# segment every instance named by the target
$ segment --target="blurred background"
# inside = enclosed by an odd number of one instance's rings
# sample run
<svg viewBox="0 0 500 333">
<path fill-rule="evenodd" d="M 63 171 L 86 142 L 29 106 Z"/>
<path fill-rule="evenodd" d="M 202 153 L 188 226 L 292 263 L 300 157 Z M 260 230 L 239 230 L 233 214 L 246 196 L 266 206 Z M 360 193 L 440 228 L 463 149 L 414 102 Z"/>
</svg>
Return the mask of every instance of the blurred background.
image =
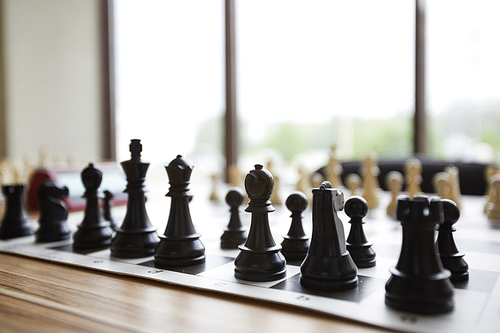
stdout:
<svg viewBox="0 0 500 333">
<path fill-rule="evenodd" d="M 222 175 L 227 164 L 236 163 L 244 171 L 272 159 L 281 168 L 302 166 L 311 171 L 328 164 L 330 148 L 334 144 L 342 161 L 361 160 L 371 149 L 383 158 L 404 160 L 415 153 L 437 161 L 499 163 L 500 156 L 500 2 L 493 0 L 379 0 L 336 1 L 326 0 L 189 0 L 121 0 L 117 1 L 81 0 L 0 0 L 0 157 L 8 160 L 41 159 L 44 154 L 56 164 L 72 159 L 80 162 L 129 159 L 128 143 L 134 137 L 142 140 L 144 158 L 160 169 L 178 154 L 184 155 L 194 163 L 199 176 Z M 415 131 L 424 133 L 416 152 Z M 416 94 L 416 82 L 425 88 Z M 417 114 L 425 121 L 414 121 Z"/>
</svg>

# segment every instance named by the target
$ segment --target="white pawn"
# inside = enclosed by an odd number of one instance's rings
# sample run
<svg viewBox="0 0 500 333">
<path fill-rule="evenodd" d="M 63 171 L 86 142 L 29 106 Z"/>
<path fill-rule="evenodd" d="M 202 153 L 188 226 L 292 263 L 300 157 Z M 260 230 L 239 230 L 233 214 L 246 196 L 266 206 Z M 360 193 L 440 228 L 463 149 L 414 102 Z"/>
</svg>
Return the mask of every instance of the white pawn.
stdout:
<svg viewBox="0 0 500 333">
<path fill-rule="evenodd" d="M 315 188 L 319 188 L 321 184 L 325 179 L 325 178 L 321 173 L 317 172 L 313 174 L 312 179 L 312 187 Z"/>
<path fill-rule="evenodd" d="M 379 202 L 378 193 L 380 190 L 378 179 L 379 173 L 380 175 L 380 170 L 377 163 L 378 159 L 375 153 L 376 152 L 372 152 L 364 159 L 363 164 L 361 171 L 363 182 L 362 186 L 363 192 L 362 196 L 367 202 L 370 210 L 379 206 Z"/>
<path fill-rule="evenodd" d="M 212 201 L 218 202 L 219 201 L 218 190 L 218 179 L 217 175 L 213 174 L 211 177 L 212 190 L 210 195 L 209 200 Z"/>
<path fill-rule="evenodd" d="M 449 166 L 444 169 L 444 172 L 448 173 L 450 177 L 449 185 L 450 191 L 450 195 L 449 199 L 455 202 L 460 210 L 461 206 L 461 195 L 460 186 L 459 175 L 459 171 L 458 167 L 454 166 Z"/>
<path fill-rule="evenodd" d="M 338 154 L 336 153 L 336 149 L 335 145 L 332 145 L 330 154 L 329 163 L 327 169 L 326 179 L 332 184 L 333 188 L 340 189 L 343 187 L 341 179 L 341 175 L 343 171 L 342 164 L 341 166 L 341 161 L 338 157 Z"/>
<path fill-rule="evenodd" d="M 486 201 L 484 207 L 484 213 L 487 214 L 493 199 L 493 192 L 492 181 L 494 176 L 500 174 L 500 169 L 493 167 L 488 167 L 485 172 L 485 176 L 487 183 L 487 187 L 486 194 L 487 196 Z"/>
<path fill-rule="evenodd" d="M 422 175 L 421 177 L 422 169 L 422 163 L 417 158 L 413 157 L 408 159 L 405 163 L 406 183 L 406 190 L 410 199 L 413 199 L 417 195 L 421 194 L 422 192 L 420 185 L 422 182 Z"/>
<path fill-rule="evenodd" d="M 305 194 L 308 199 L 309 202 L 313 201 L 312 200 L 311 181 L 310 183 L 309 175 L 307 171 L 303 166 L 299 167 L 298 172 L 300 176 L 299 180 L 296 185 L 296 191 L 299 191 Z"/>
<path fill-rule="evenodd" d="M 442 198 L 443 199 L 450 199 L 450 176 L 448 173 L 444 172 L 438 172 L 433 176 L 432 181 L 434 189 L 438 196 Z"/>
<path fill-rule="evenodd" d="M 346 185 L 350 191 L 352 196 L 359 194 L 358 192 L 360 192 L 361 178 L 358 174 L 352 173 L 346 176 Z"/>
<path fill-rule="evenodd" d="M 242 186 L 241 174 L 237 166 L 237 164 L 231 164 L 230 166 L 229 164 L 228 171 L 229 183 L 231 186 L 232 187 L 236 187 L 241 188 Z"/>
<path fill-rule="evenodd" d="M 396 171 L 392 171 L 387 174 L 385 179 L 386 185 L 391 192 L 391 200 L 386 209 L 386 214 L 394 218 L 396 217 L 396 211 L 397 207 L 398 197 L 401 192 L 403 188 L 404 180 L 404 176 L 400 172 Z"/>
<path fill-rule="evenodd" d="M 281 198 L 279 194 L 280 190 L 280 177 L 276 174 L 275 173 L 273 169 L 273 164 L 271 160 L 269 160 L 266 165 L 266 169 L 270 172 L 273 177 L 274 181 L 274 189 L 271 196 L 270 201 L 271 201 L 273 205 L 281 205 L 283 204 Z"/>
<path fill-rule="evenodd" d="M 500 175 L 497 174 L 492 177 L 491 188 L 492 193 L 491 198 L 487 212 L 486 216 L 487 214 L 488 219 L 499 220 L 500 220 Z"/>
</svg>

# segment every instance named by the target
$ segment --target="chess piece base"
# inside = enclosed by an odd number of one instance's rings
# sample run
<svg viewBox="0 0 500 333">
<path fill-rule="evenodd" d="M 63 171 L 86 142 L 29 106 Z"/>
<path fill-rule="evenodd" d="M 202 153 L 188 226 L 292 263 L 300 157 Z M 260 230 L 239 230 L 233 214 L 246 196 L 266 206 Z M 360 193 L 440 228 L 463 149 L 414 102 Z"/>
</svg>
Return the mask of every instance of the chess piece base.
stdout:
<svg viewBox="0 0 500 333">
<path fill-rule="evenodd" d="M 281 252 L 285 257 L 287 261 L 303 261 L 307 254 L 309 247 L 309 239 L 305 237 L 301 239 L 293 238 L 287 237 L 289 236 L 284 236 L 284 240 L 281 244 L 282 248 Z"/>
<path fill-rule="evenodd" d="M 51 225 L 44 225 L 41 221 L 40 227 L 35 233 L 36 236 L 35 241 L 37 243 L 44 243 L 60 241 L 65 240 L 70 238 L 70 231 L 66 223 L 66 221 L 62 221 L 61 224 Z"/>
<path fill-rule="evenodd" d="M 241 252 L 235 259 L 235 277 L 242 280 L 262 282 L 278 280 L 286 277 L 286 260 L 280 252 L 280 246 L 276 246 L 273 248 L 261 252 L 251 251 L 241 244 L 239 248 Z"/>
<path fill-rule="evenodd" d="M 441 256 L 441 260 L 444 268 L 449 270 L 451 273 L 450 281 L 454 282 L 465 281 L 469 279 L 468 265 L 462 257 L 465 256 L 460 252 L 453 256 L 447 257 Z"/>
<path fill-rule="evenodd" d="M 0 229 L 0 239 L 4 240 L 9 239 L 21 237 L 31 235 L 34 233 L 29 222 L 25 220 L 17 221 L 9 221 L 3 220 Z"/>
<path fill-rule="evenodd" d="M 376 264 L 376 255 L 372 248 L 371 249 L 371 244 L 364 245 L 360 246 L 355 246 L 347 244 L 346 246 L 353 260 L 357 267 L 361 268 L 365 268 L 374 267 Z"/>
<path fill-rule="evenodd" d="M 318 257 L 308 255 L 301 266 L 301 274 L 300 283 L 304 286 L 310 288 L 331 291 L 335 291 L 351 289 L 357 287 L 358 283 L 357 270 L 349 254 L 348 253 L 340 257 Z"/>
<path fill-rule="evenodd" d="M 196 235 L 186 238 L 171 238 L 163 236 L 160 236 L 160 242 L 159 242 L 155 252 L 155 266 L 160 268 L 165 267 L 188 266 L 204 263 L 205 261 L 205 247 L 199 239 L 199 235 L 195 234 Z"/>
<path fill-rule="evenodd" d="M 111 244 L 112 230 L 107 224 L 105 225 L 88 227 L 84 227 L 80 226 L 78 230 L 73 237 L 73 248 L 76 250 L 83 250 L 95 248 L 101 248 L 109 246 Z"/>
<path fill-rule="evenodd" d="M 137 258 L 153 256 L 155 252 L 155 248 L 158 243 L 158 237 L 156 233 L 156 229 L 149 229 L 136 231 L 130 230 L 125 231 L 120 228 L 117 229 L 114 237 L 111 241 L 111 256 L 121 258 Z"/>
<path fill-rule="evenodd" d="M 391 269 L 391 276 L 386 284 L 386 290 L 385 301 L 386 305 L 401 311 L 426 314 L 433 314 L 444 313 L 452 311 L 454 306 L 453 295 L 453 286 L 449 280 L 450 272 L 445 271 L 429 276 L 424 280 L 417 277 L 411 277 L 395 269 Z"/>
<path fill-rule="evenodd" d="M 247 235 L 246 230 L 225 230 L 222 236 L 221 237 L 221 245 L 220 245 L 222 249 L 238 249 L 238 246 L 242 244 L 246 241 L 247 237 Z"/>
</svg>

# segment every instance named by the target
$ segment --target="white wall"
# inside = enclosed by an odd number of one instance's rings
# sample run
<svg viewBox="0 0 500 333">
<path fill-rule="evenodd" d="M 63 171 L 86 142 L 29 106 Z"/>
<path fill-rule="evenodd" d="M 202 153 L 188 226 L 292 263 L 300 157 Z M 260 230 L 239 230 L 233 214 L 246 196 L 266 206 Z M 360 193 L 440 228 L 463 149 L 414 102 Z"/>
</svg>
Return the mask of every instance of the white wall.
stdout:
<svg viewBox="0 0 500 333">
<path fill-rule="evenodd" d="M 2 0 L 2 15 L 1 19 L 3 36 L 4 84 L 5 107 L 6 153 L 9 158 L 22 158 L 28 153 L 38 153 L 42 147 L 64 154 L 77 154 L 84 160 L 99 160 L 102 155 L 102 95 L 100 16 L 100 0 Z"/>
</svg>

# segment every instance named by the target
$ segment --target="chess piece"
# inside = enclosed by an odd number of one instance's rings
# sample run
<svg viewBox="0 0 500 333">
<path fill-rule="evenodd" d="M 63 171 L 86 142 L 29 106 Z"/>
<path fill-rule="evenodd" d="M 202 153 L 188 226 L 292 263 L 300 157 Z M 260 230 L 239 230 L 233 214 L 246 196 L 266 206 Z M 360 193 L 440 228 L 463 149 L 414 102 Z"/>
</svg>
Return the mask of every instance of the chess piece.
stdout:
<svg viewBox="0 0 500 333">
<path fill-rule="evenodd" d="M 404 181 L 404 177 L 400 172 L 396 171 L 390 171 L 386 176 L 386 185 L 391 193 L 391 200 L 386 209 L 386 214 L 394 218 L 396 217 L 397 200 L 402 190 Z"/>
<path fill-rule="evenodd" d="M 442 198 L 443 199 L 449 199 L 451 198 L 450 193 L 450 186 L 449 188 L 450 180 L 450 176 L 448 173 L 444 172 L 438 172 L 433 176 L 432 181 L 434 189 L 438 196 Z"/>
<path fill-rule="evenodd" d="M 295 191 L 286 199 L 286 207 L 292 212 L 291 216 L 292 220 L 290 228 L 282 243 L 281 244 L 282 248 L 281 252 L 285 257 L 287 261 L 303 261 L 309 248 L 309 239 L 304 232 L 302 222 L 302 214 L 308 205 L 307 197 L 301 192 Z"/>
<path fill-rule="evenodd" d="M 361 178 L 358 174 L 354 173 L 352 173 L 346 176 L 346 185 L 349 190 L 351 194 L 351 196 L 359 194 L 358 193 L 360 188 L 361 182 Z"/>
<path fill-rule="evenodd" d="M 240 187 L 240 189 L 242 185 L 241 182 L 241 174 L 238 168 L 237 164 L 230 164 L 228 168 L 229 184 L 233 187 Z"/>
<path fill-rule="evenodd" d="M 380 171 L 377 160 L 378 160 L 376 153 L 371 151 L 363 161 L 363 166 L 361 170 L 362 177 L 363 181 L 362 188 L 363 192 L 362 196 L 367 202 L 370 210 L 374 208 L 378 207 L 379 203 L 378 194 L 379 196 L 380 187 L 378 182 L 378 178 Z"/>
<path fill-rule="evenodd" d="M 332 145 L 330 153 L 329 162 L 327 168 L 326 176 L 326 180 L 332 184 L 333 188 L 340 189 L 343 187 L 341 179 L 341 175 L 343 171 L 342 165 L 337 153 L 335 145 Z"/>
<path fill-rule="evenodd" d="M 495 167 L 486 167 L 485 174 L 485 179 L 487 186 L 485 194 L 487 198 L 484 207 L 484 214 L 486 214 L 489 208 L 491 202 L 492 196 L 492 187 L 491 185 L 493 176 L 500 173 L 500 169 Z"/>
<path fill-rule="evenodd" d="M 421 161 L 414 157 L 410 157 L 405 163 L 406 183 L 406 190 L 410 199 L 413 199 L 417 195 L 423 194 L 420 185 L 422 182 L 422 165 Z"/>
<path fill-rule="evenodd" d="M 452 282 L 468 280 L 469 276 L 468 271 L 468 265 L 463 258 L 464 254 L 457 249 L 452 233 L 456 230 L 453 225 L 457 222 L 460 216 L 460 212 L 458 206 L 451 200 L 446 199 L 442 200 L 443 204 L 444 222 L 439 226 L 438 233 L 438 246 L 441 259 L 444 268 L 449 270 L 452 274 L 450 279 Z"/>
<path fill-rule="evenodd" d="M 115 235 L 112 239 L 110 248 L 112 256 L 122 258 L 138 258 L 152 256 L 159 239 L 156 232 L 148 217 L 145 205 L 145 193 L 144 184 L 147 171 L 149 167 L 149 163 L 142 161 L 141 156 L 142 146 L 139 139 L 132 139 L 130 145 L 131 159 L 120 163 L 126 175 L 127 186 L 124 192 L 128 193 L 127 209 L 125 218 L 121 226 L 115 231 Z"/>
<path fill-rule="evenodd" d="M 358 268 L 374 267 L 376 263 L 376 253 L 372 248 L 372 244 L 368 242 L 363 229 L 364 220 L 363 219 L 368 213 L 368 205 L 365 199 L 359 196 L 352 196 L 345 202 L 344 209 L 346 214 L 350 219 L 351 228 L 346 243 L 347 249 Z"/>
<path fill-rule="evenodd" d="M 252 214 L 250 229 L 247 239 L 244 244 L 239 246 L 240 252 L 234 261 L 235 267 L 235 278 L 250 281 L 271 281 L 280 279 L 286 277 L 286 260 L 280 251 L 282 246 L 276 244 L 272 236 L 269 226 L 268 213 L 276 211 L 269 200 L 272 194 L 274 183 L 272 175 L 258 163 L 245 177 L 245 187 L 249 200 L 248 207 L 244 210 Z"/>
<path fill-rule="evenodd" d="M 0 227 L 0 239 L 10 239 L 29 235 L 33 234 L 33 230 L 29 221 L 23 205 L 23 195 L 25 189 L 23 185 L 7 185 L 2 187 L 2 191 L 5 197 L 5 212 Z"/>
<path fill-rule="evenodd" d="M 68 197 L 69 192 L 67 187 L 60 188 L 55 185 L 52 180 L 48 179 L 41 183 L 37 189 L 37 196 L 38 206 L 40 210 L 39 229 L 35 232 L 36 236 L 35 239 L 37 243 L 55 242 L 71 238 L 70 237 L 70 231 L 67 224 L 68 212 L 66 206 L 60 197 Z"/>
<path fill-rule="evenodd" d="M 500 220 L 500 174 L 496 175 L 491 178 L 491 198 L 489 202 L 490 202 L 488 206 L 486 216 L 487 214 L 488 219 L 495 220 Z"/>
<path fill-rule="evenodd" d="M 198 264 L 205 262 L 205 247 L 199 239 L 201 235 L 197 233 L 192 222 L 189 207 L 189 202 L 192 198 L 192 194 L 189 189 L 190 179 L 193 167 L 189 162 L 180 155 L 179 155 L 165 167 L 169 178 L 170 188 L 167 194 L 171 199 L 171 205 L 169 218 L 164 235 L 160 237 L 160 241 L 155 252 L 155 267 L 188 266 Z"/>
<path fill-rule="evenodd" d="M 270 199 L 274 206 L 281 205 L 283 204 L 282 200 L 279 193 L 280 191 L 280 178 L 273 169 L 273 164 L 271 160 L 270 159 L 267 163 L 266 168 L 273 176 L 274 182 L 274 189 L 272 193 L 271 199 Z"/>
<path fill-rule="evenodd" d="M 217 202 L 219 201 L 219 197 L 217 191 L 217 186 L 218 180 L 216 175 L 214 173 L 211 177 L 212 183 L 212 190 L 209 199 L 211 201 Z"/>
<path fill-rule="evenodd" d="M 308 199 L 310 203 L 312 199 L 310 195 L 307 195 L 311 193 L 310 191 L 311 187 L 309 176 L 307 170 L 303 167 L 299 167 L 298 172 L 300 177 L 296 185 L 296 191 L 298 191 L 304 193 Z"/>
<path fill-rule="evenodd" d="M 337 214 L 343 209 L 344 201 L 344 197 L 342 191 L 333 188 L 329 182 L 324 181 L 319 188 L 313 189 L 313 229 L 310 247 L 308 252 L 300 268 L 300 282 L 303 286 L 315 289 L 326 290 L 344 290 L 354 288 L 358 285 L 357 268 L 346 247 L 343 225 Z"/>
<path fill-rule="evenodd" d="M 325 179 L 325 178 L 321 173 L 317 172 L 313 174 L 312 179 L 312 187 L 315 188 L 319 187 L 321 184 Z"/>
<path fill-rule="evenodd" d="M 109 224 L 112 230 L 116 230 L 117 229 L 117 225 L 112 216 L 111 213 L 112 200 L 114 196 L 110 191 L 106 190 L 102 193 L 104 193 L 103 215 L 104 220 L 109 222 Z"/>
<path fill-rule="evenodd" d="M 82 182 L 86 190 L 83 196 L 86 200 L 86 204 L 83 221 L 78 227 L 78 229 L 73 236 L 73 249 L 77 250 L 82 250 L 106 247 L 111 244 L 112 230 L 108 223 L 102 220 L 99 205 L 98 189 L 102 181 L 102 172 L 94 167 L 93 163 L 90 163 L 81 173 Z"/>
<path fill-rule="evenodd" d="M 454 166 L 449 166 L 444 169 L 444 172 L 448 173 L 449 177 L 450 177 L 449 186 L 449 199 L 456 203 L 459 209 L 460 209 L 461 205 L 461 193 L 460 188 L 459 171 L 458 167 Z"/>
<path fill-rule="evenodd" d="M 247 233 L 241 222 L 239 208 L 243 202 L 244 196 L 241 189 L 234 187 L 228 191 L 225 199 L 227 204 L 230 206 L 230 220 L 221 237 L 221 248 L 226 249 L 237 249 L 239 245 L 244 243 L 247 237 Z"/>
<path fill-rule="evenodd" d="M 386 284 L 386 292 L 385 301 L 387 305 L 401 311 L 420 313 L 442 313 L 451 311 L 454 305 L 453 296 L 454 290 L 450 280 L 451 273 L 444 269 L 438 255 L 438 250 L 434 235 L 437 224 L 443 223 L 443 202 L 439 199 L 433 199 L 429 202 L 426 197 L 416 197 L 412 200 L 407 197 L 398 199 L 397 218 L 402 223 L 403 240 L 400 255 L 396 267 L 391 270 L 391 276 Z"/>
</svg>

